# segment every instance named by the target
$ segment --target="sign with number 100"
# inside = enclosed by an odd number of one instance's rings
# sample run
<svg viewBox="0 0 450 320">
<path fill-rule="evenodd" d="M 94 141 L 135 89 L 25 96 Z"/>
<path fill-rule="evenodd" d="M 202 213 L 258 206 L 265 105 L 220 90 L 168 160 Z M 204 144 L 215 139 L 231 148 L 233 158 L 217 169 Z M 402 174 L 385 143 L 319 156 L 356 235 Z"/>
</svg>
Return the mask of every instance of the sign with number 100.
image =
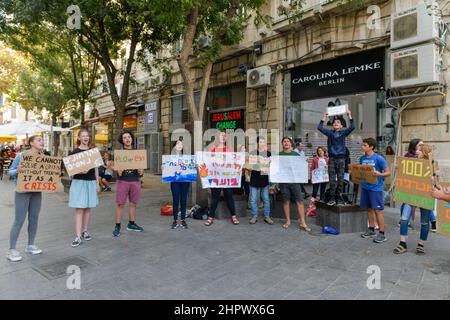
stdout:
<svg viewBox="0 0 450 320">
<path fill-rule="evenodd" d="M 408 159 L 402 159 L 401 161 L 402 171 L 403 175 L 413 176 L 420 177 L 427 177 L 431 175 L 430 167 L 428 165 L 424 173 L 424 166 L 423 162 L 420 162 L 416 160 Z"/>
</svg>

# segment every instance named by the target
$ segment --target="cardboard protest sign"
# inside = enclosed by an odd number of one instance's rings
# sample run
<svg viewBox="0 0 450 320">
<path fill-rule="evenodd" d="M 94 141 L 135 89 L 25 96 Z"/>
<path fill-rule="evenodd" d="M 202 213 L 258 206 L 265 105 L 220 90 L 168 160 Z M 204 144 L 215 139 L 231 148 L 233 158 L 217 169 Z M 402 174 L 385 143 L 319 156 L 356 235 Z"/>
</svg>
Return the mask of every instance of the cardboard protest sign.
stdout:
<svg viewBox="0 0 450 320">
<path fill-rule="evenodd" d="M 162 183 L 175 182 L 196 182 L 197 178 L 196 158 L 192 155 L 162 155 Z"/>
<path fill-rule="evenodd" d="M 437 232 L 444 235 L 450 236 L 450 203 L 445 201 L 439 200 L 437 202 Z M 450 193 L 450 183 L 441 183 L 440 186 L 448 193 Z"/>
<path fill-rule="evenodd" d="M 212 152 L 197 152 L 196 156 L 197 158 L 198 170 L 203 188 L 241 188 L 241 176 L 245 161 L 245 153 L 225 152 L 226 153 Z"/>
<path fill-rule="evenodd" d="M 348 106 L 346 103 L 345 105 L 341 105 L 330 107 L 327 108 L 328 116 L 336 116 L 346 114 L 348 111 Z"/>
<path fill-rule="evenodd" d="M 270 164 L 270 182 L 277 183 L 308 183 L 309 171 L 309 166 L 307 161 L 303 157 L 297 156 L 272 156 Z"/>
<path fill-rule="evenodd" d="M 84 172 L 89 171 L 90 169 L 102 166 L 104 163 L 101 155 L 98 148 L 93 148 L 85 151 L 64 157 L 63 160 L 66 169 L 69 176 L 72 176 Z"/>
<path fill-rule="evenodd" d="M 22 154 L 20 165 L 20 170 L 17 181 L 17 192 L 41 192 L 50 193 L 57 192 L 60 181 L 62 158 L 28 153 L 30 154 Z"/>
<path fill-rule="evenodd" d="M 314 170 L 312 170 L 311 176 L 311 180 L 312 184 L 322 183 L 329 182 L 328 168 L 318 168 Z"/>
<path fill-rule="evenodd" d="M 359 185 L 365 183 L 377 184 L 378 182 L 377 177 L 373 175 L 374 171 L 374 170 L 373 166 L 369 165 L 351 164 L 349 166 L 350 176 L 350 180 L 354 183 Z"/>
<path fill-rule="evenodd" d="M 114 170 L 140 169 L 147 169 L 147 150 L 114 150 Z"/>
<path fill-rule="evenodd" d="M 428 160 L 400 157 L 397 160 L 398 166 L 394 192 L 394 200 L 400 202 L 427 209 L 434 210 L 435 200 L 431 195 L 432 187 L 432 173 L 430 161 Z"/>
<path fill-rule="evenodd" d="M 270 166 L 270 158 L 268 157 L 263 156 L 259 155 L 249 155 L 248 157 L 248 161 L 246 161 L 245 166 L 245 168 L 251 170 L 256 171 L 260 171 L 262 176 L 263 175 L 267 175 L 269 174 Z"/>
</svg>

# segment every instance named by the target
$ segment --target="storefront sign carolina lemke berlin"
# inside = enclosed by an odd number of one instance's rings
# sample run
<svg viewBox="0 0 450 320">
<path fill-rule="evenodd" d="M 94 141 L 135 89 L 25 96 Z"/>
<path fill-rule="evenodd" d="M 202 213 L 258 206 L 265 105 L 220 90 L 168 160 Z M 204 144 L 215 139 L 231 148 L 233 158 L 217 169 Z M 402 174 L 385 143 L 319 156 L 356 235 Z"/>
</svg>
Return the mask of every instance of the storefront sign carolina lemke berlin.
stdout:
<svg viewBox="0 0 450 320">
<path fill-rule="evenodd" d="M 384 60 L 385 52 L 384 48 L 379 48 L 355 54 L 348 55 L 333 59 L 310 64 L 295 68 L 291 70 L 291 101 L 294 102 L 338 95 L 378 90 L 384 86 Z"/>
</svg>

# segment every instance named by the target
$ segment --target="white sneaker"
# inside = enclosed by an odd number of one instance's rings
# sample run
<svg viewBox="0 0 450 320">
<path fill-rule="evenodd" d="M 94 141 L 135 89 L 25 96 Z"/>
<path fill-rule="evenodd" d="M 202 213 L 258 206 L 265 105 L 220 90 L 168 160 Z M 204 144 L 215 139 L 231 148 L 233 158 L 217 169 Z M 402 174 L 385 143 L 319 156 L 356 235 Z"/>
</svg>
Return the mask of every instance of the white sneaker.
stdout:
<svg viewBox="0 0 450 320">
<path fill-rule="evenodd" d="M 22 258 L 20 254 L 17 250 L 13 249 L 9 249 L 6 256 L 7 259 L 13 262 L 17 262 L 22 260 Z"/>
<path fill-rule="evenodd" d="M 28 245 L 26 248 L 26 253 L 34 255 L 41 254 L 42 252 L 43 251 L 36 246 L 34 245 Z"/>
</svg>

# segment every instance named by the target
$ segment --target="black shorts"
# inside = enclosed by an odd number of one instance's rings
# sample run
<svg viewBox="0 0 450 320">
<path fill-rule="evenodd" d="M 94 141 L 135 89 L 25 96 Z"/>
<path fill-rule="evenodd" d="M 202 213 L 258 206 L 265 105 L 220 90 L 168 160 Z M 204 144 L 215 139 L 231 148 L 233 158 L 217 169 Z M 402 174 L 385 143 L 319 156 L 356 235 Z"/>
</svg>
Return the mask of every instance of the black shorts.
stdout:
<svg viewBox="0 0 450 320">
<path fill-rule="evenodd" d="M 280 183 L 279 186 L 282 197 L 283 202 L 287 202 L 291 200 L 293 196 L 296 201 L 303 201 L 303 194 L 301 190 L 301 184 L 299 183 Z"/>
</svg>

